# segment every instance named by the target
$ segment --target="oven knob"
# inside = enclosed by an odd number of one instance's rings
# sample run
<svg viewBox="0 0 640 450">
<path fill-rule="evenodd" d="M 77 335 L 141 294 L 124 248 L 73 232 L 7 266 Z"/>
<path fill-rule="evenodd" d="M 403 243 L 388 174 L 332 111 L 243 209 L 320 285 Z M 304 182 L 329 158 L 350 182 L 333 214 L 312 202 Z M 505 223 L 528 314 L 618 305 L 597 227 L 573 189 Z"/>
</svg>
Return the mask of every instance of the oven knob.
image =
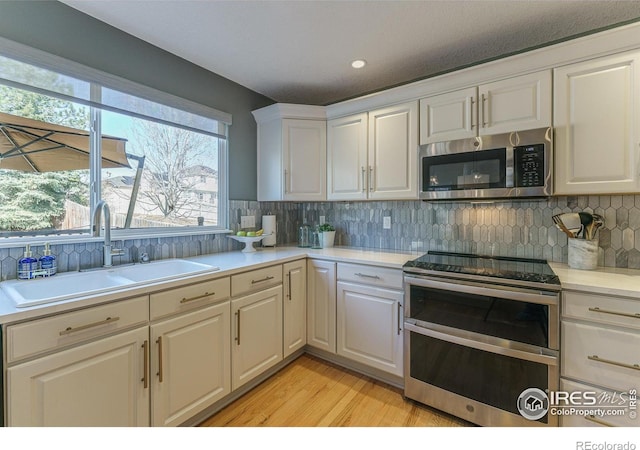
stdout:
<svg viewBox="0 0 640 450">
<path fill-rule="evenodd" d="M 468 404 L 466 406 L 467 411 L 468 411 L 472 413 L 475 411 L 474 407 L 472 405 Z"/>
</svg>

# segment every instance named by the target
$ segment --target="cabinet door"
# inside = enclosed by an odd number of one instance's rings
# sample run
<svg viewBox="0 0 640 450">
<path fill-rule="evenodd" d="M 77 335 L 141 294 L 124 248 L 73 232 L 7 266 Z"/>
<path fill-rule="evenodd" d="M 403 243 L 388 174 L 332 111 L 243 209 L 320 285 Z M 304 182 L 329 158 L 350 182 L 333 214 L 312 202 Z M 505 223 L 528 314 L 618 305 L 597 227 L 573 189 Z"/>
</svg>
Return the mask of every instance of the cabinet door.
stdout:
<svg viewBox="0 0 640 450">
<path fill-rule="evenodd" d="M 328 261 L 308 260 L 307 272 L 308 276 L 307 296 L 307 345 L 332 353 L 336 353 L 336 264 Z"/>
<path fill-rule="evenodd" d="M 149 375 L 146 371 L 145 357 L 148 351 L 148 327 L 141 328 L 73 348 L 12 367 L 7 370 L 7 418 L 9 426 L 49 427 L 54 426 L 76 427 L 85 426 L 101 427 L 112 426 L 122 427 L 149 426 Z"/>
<path fill-rule="evenodd" d="M 640 53 L 632 53 L 619 56 L 601 58 L 555 69 L 554 78 L 555 177 L 555 194 L 600 194 L 638 192 L 638 165 L 637 146 L 640 141 L 639 136 L 638 112 L 640 108 L 640 75 L 638 65 Z"/>
<path fill-rule="evenodd" d="M 226 302 L 172 318 L 151 326 L 151 377 L 153 389 L 152 404 L 152 426 L 172 426 L 179 425 L 231 392 L 230 321 L 230 301 Z"/>
<path fill-rule="evenodd" d="M 546 127 L 551 127 L 552 98 L 551 85 L 551 71 L 542 71 L 479 86 L 479 134 L 484 135 L 502 133 Z"/>
<path fill-rule="evenodd" d="M 420 100 L 420 145 L 424 144 L 459 139 L 471 138 L 477 136 L 477 87 L 465 89 L 426 98 Z"/>
<path fill-rule="evenodd" d="M 231 301 L 234 325 L 232 326 L 234 339 L 232 343 L 232 390 L 238 388 L 277 363 L 283 359 L 283 337 L 282 286 L 278 286 Z"/>
<path fill-rule="evenodd" d="M 328 170 L 327 177 L 328 186 L 327 199 L 332 200 L 358 200 L 367 198 L 367 180 L 368 174 L 367 151 L 367 113 L 356 115 L 328 121 L 327 134 L 328 138 L 327 145 L 327 166 Z"/>
<path fill-rule="evenodd" d="M 395 375 L 402 376 L 403 372 L 401 314 L 403 296 L 402 292 L 342 282 L 337 282 L 337 354 Z"/>
<path fill-rule="evenodd" d="M 283 264 L 284 280 L 284 286 L 283 315 L 284 325 L 283 348 L 283 357 L 287 357 L 306 344 L 306 301 L 307 297 L 306 292 L 306 259 L 289 263 Z"/>
<path fill-rule="evenodd" d="M 283 119 L 284 200 L 320 201 L 326 199 L 326 121 L 291 119 Z"/>
<path fill-rule="evenodd" d="M 417 159 L 418 151 L 418 101 L 369 112 L 369 121 L 368 160 L 369 166 L 368 193 L 370 199 L 418 199 Z"/>
</svg>

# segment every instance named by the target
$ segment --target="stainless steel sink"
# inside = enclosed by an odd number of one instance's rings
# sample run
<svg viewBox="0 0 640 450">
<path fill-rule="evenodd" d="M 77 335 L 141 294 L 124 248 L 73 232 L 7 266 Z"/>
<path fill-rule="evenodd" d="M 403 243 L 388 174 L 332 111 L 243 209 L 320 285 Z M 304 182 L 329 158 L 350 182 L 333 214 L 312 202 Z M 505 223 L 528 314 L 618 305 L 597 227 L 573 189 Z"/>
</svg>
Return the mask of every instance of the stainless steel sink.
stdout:
<svg viewBox="0 0 640 450">
<path fill-rule="evenodd" d="M 174 279 L 186 276 L 210 272 L 219 270 L 219 268 L 205 264 L 179 259 L 171 259 L 161 261 L 109 269 L 84 272 L 77 272 L 61 273 L 49 278 L 41 278 L 33 280 L 11 280 L 0 283 L 0 287 L 18 308 L 50 303 L 67 299 L 98 294 L 121 288 Z"/>
</svg>

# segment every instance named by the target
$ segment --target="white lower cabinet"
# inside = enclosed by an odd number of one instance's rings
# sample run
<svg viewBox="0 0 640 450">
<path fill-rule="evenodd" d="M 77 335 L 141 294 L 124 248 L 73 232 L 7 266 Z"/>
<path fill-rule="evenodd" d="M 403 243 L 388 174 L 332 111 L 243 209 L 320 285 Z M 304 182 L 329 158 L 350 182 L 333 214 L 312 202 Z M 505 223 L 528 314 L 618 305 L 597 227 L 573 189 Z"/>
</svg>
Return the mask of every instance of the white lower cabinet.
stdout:
<svg viewBox="0 0 640 450">
<path fill-rule="evenodd" d="M 560 419 L 561 426 L 640 426 L 640 420 L 637 416 L 637 400 L 633 405 L 631 396 L 637 396 L 640 383 L 640 323 L 638 319 L 640 311 L 640 302 L 636 299 L 568 290 L 563 292 L 561 338 L 561 390 L 570 392 L 577 396 L 577 402 L 581 403 L 586 391 L 594 399 L 595 404 L 587 403 L 586 408 L 593 411 L 583 415 L 577 413 L 564 415 Z M 571 403 L 560 405 L 570 407 L 576 404 Z"/>
<path fill-rule="evenodd" d="M 150 327 L 152 349 L 151 353 L 152 415 L 152 426 L 172 426 L 181 424 L 231 392 L 230 317 L 230 301 L 222 303 L 165 320 Z"/>
<path fill-rule="evenodd" d="M 232 329 L 233 336 L 232 349 L 232 390 L 237 389 L 266 370 L 275 365 L 283 359 L 283 311 L 282 285 L 274 287 L 235 299 L 231 303 L 233 324 Z"/>
<path fill-rule="evenodd" d="M 8 398 L 7 425 L 12 426 L 101 426 L 128 427 L 149 425 L 149 403 L 150 393 L 146 359 L 148 355 L 148 326 L 140 328 L 79 346 L 11 367 L 7 371 L 7 386 Z"/>
<path fill-rule="evenodd" d="M 332 353 L 336 353 L 336 263 L 327 261 L 313 260 L 308 260 L 307 273 L 307 345 Z"/>
<path fill-rule="evenodd" d="M 306 330 L 307 315 L 306 300 L 307 296 L 306 291 L 307 282 L 306 277 L 306 259 L 283 264 L 284 285 L 283 316 L 283 357 L 286 358 L 298 350 L 304 347 L 307 341 Z"/>
<path fill-rule="evenodd" d="M 337 353 L 353 360 L 398 376 L 403 375 L 401 312 L 403 292 L 338 281 L 337 286 Z"/>
</svg>

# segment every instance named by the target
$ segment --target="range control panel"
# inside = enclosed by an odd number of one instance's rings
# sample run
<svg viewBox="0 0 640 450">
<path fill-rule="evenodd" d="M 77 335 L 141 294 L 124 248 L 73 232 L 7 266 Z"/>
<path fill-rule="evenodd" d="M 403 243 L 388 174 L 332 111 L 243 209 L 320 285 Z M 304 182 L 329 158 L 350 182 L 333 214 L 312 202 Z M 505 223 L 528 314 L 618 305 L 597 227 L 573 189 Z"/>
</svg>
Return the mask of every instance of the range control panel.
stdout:
<svg viewBox="0 0 640 450">
<path fill-rule="evenodd" d="M 513 148 L 514 152 L 514 183 L 516 187 L 532 187 L 543 186 L 545 181 L 544 169 L 545 167 L 544 144 L 536 144 L 532 145 L 518 146 Z"/>
</svg>

